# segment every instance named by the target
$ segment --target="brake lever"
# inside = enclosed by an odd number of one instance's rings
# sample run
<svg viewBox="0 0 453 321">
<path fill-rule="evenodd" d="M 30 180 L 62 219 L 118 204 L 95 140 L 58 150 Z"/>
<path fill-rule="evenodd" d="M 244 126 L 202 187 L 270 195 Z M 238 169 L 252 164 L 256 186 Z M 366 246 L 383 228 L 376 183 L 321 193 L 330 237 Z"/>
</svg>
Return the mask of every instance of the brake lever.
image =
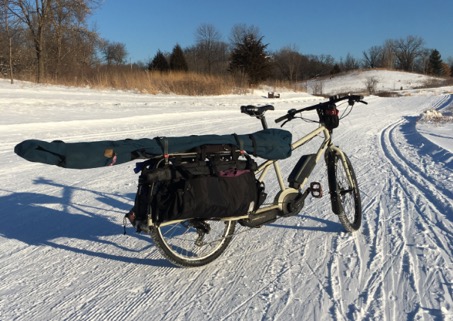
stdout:
<svg viewBox="0 0 453 321">
<path fill-rule="evenodd" d="M 296 114 L 297 109 L 290 109 L 288 112 L 288 117 L 289 115 L 288 119 L 280 126 L 282 127 L 288 122 L 294 119 Z"/>
<path fill-rule="evenodd" d="M 287 120 L 285 122 L 284 121 L 280 127 L 282 127 L 280 128 L 284 127 L 284 125 L 290 121 L 289 119 Z"/>
</svg>

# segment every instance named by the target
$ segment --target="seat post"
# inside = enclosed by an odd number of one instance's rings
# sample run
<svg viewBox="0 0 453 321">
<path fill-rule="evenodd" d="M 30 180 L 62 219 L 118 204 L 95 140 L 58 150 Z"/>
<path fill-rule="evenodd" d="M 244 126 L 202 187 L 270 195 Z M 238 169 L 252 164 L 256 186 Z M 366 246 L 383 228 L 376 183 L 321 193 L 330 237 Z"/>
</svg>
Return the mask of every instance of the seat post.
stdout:
<svg viewBox="0 0 453 321">
<path fill-rule="evenodd" d="M 263 125 L 263 129 L 268 129 L 268 127 L 266 119 L 263 113 L 262 115 L 259 116 L 261 117 L 257 117 L 261 120 L 262 127 Z"/>
</svg>

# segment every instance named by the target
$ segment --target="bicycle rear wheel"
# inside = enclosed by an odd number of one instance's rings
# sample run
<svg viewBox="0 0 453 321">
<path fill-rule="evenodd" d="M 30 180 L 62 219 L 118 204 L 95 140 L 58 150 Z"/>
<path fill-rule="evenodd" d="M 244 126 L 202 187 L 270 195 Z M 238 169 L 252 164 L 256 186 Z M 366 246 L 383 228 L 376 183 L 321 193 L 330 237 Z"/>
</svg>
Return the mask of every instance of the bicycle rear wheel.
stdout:
<svg viewBox="0 0 453 321">
<path fill-rule="evenodd" d="M 236 222 L 229 220 L 225 221 L 217 220 L 200 220 L 195 219 L 157 227 L 150 227 L 150 234 L 160 253 L 171 262 L 177 266 L 186 267 L 195 267 L 207 264 L 219 257 L 225 250 L 231 241 L 235 228 Z"/>
<path fill-rule="evenodd" d="M 359 229 L 361 225 L 362 215 L 361 199 L 357 181 L 352 165 L 348 157 L 343 153 L 345 162 L 335 151 L 327 154 L 328 179 L 330 194 L 331 194 L 332 208 L 335 214 L 337 214 L 341 224 L 349 232 L 353 232 Z"/>
</svg>

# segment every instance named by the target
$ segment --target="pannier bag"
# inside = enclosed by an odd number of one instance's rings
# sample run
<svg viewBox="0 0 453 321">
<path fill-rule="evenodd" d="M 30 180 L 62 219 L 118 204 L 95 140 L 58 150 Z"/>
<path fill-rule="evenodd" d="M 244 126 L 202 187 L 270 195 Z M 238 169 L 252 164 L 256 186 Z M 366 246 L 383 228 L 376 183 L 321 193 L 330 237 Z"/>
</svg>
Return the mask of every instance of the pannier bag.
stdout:
<svg viewBox="0 0 453 321">
<path fill-rule="evenodd" d="M 197 176 L 177 181 L 171 181 L 166 184 L 162 184 L 153 199 L 152 203 L 152 213 L 153 221 L 158 222 L 181 219 L 202 218 L 221 218 L 245 215 L 250 211 L 254 210 L 257 200 L 257 188 L 255 178 L 253 174 L 250 170 L 246 170 L 235 176 L 210 175 L 204 176 Z"/>
<path fill-rule="evenodd" d="M 263 192 L 262 187 L 254 176 L 255 162 L 249 158 L 245 160 L 238 160 L 235 155 L 227 159 L 209 155 L 205 160 L 203 155 L 198 160 L 184 161 L 175 160 L 162 167 L 155 168 L 155 163 L 143 169 L 139 181 L 139 185 L 133 210 L 139 222 L 145 220 L 150 213 L 153 222 L 160 223 L 171 220 L 220 218 L 242 216 L 256 209 L 259 205 L 260 196 Z"/>
<path fill-rule="evenodd" d="M 196 135 L 177 137 L 155 138 L 129 139 L 113 141 L 80 142 L 72 143 L 66 143 L 62 141 L 55 141 L 49 142 L 33 139 L 24 141 L 16 145 L 14 150 L 17 155 L 29 161 L 59 166 L 65 168 L 84 169 L 115 165 L 142 158 L 150 158 L 163 155 L 162 140 L 167 141 L 168 153 L 184 153 L 200 145 L 229 144 L 235 144 L 248 153 L 266 159 L 276 160 L 286 158 L 291 155 L 291 133 L 281 129 L 271 128 L 249 134 L 209 135 Z"/>
</svg>

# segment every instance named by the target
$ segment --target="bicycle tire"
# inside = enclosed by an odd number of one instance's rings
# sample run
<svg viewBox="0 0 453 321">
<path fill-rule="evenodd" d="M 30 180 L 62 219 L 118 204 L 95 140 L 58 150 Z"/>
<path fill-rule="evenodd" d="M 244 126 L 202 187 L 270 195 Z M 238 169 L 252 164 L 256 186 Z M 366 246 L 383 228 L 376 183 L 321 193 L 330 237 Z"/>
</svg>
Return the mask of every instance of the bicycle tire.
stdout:
<svg viewBox="0 0 453 321">
<path fill-rule="evenodd" d="M 199 239 L 199 234 L 196 227 L 190 222 L 194 220 L 189 220 L 160 227 L 155 227 L 151 226 L 149 233 L 156 246 L 161 254 L 174 265 L 182 267 L 196 267 L 205 265 L 217 259 L 225 250 L 230 243 L 234 233 L 236 222 L 231 220 L 222 221 L 220 220 L 203 220 L 197 222 L 202 222 L 210 227 L 210 231 L 205 233 L 201 244 L 196 244 Z M 208 239 L 203 239 L 208 236 Z"/>
<path fill-rule="evenodd" d="M 337 214 L 340 222 L 347 232 L 352 232 L 356 231 L 360 228 L 362 219 L 362 210 L 360 193 L 355 173 L 352 165 L 347 155 L 343 153 L 346 161 L 346 165 L 341 161 L 341 157 L 336 152 L 330 152 L 327 157 L 328 177 L 329 189 L 331 194 L 332 208 L 335 214 Z M 354 186 L 351 186 L 348 177 L 348 171 Z"/>
</svg>

